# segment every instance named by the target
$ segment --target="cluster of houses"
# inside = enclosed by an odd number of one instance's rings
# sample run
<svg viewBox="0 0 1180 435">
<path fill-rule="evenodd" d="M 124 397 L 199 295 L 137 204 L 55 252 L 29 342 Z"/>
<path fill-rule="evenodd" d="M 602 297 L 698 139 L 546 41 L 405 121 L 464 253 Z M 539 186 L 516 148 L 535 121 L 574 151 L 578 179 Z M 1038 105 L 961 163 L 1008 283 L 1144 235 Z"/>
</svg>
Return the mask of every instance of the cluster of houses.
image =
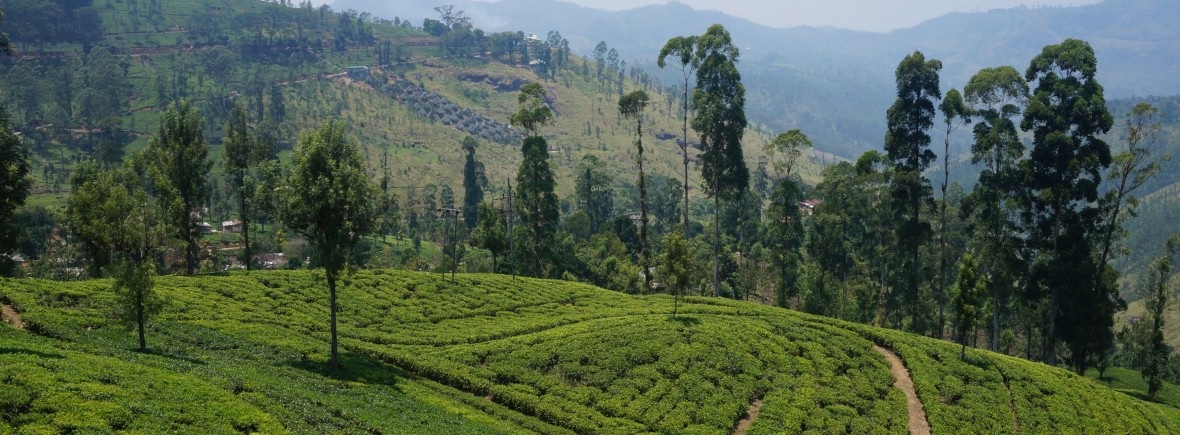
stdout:
<svg viewBox="0 0 1180 435">
<path fill-rule="evenodd" d="M 243 224 L 241 220 L 232 220 L 230 221 L 222 221 L 220 224 L 220 230 L 215 229 L 213 225 L 207 222 L 202 221 L 198 225 L 201 229 L 201 234 L 209 234 L 221 232 L 232 233 L 241 233 Z"/>
<path fill-rule="evenodd" d="M 823 202 L 819 199 L 810 199 L 808 200 L 799 202 L 798 204 L 799 210 L 801 214 L 809 216 L 813 215 L 817 206 Z"/>
<path fill-rule="evenodd" d="M 214 228 L 212 224 L 203 221 L 198 224 L 201 228 L 202 234 L 225 233 L 241 233 L 245 224 L 240 220 L 228 220 L 220 222 L 220 230 Z M 263 268 L 268 269 L 281 268 L 286 266 L 288 262 L 283 253 L 279 252 L 256 253 L 254 257 Z M 225 270 L 234 269 L 243 269 L 245 267 L 236 256 L 228 258 L 229 263 L 224 268 Z"/>
</svg>

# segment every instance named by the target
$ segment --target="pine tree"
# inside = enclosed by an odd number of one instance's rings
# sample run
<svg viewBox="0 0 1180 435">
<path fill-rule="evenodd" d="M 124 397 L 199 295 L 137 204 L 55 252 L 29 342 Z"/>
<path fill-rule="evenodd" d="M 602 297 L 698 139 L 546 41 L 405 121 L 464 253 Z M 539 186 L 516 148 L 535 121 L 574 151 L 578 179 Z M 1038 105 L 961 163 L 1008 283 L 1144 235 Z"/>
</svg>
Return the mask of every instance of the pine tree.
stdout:
<svg viewBox="0 0 1180 435">
<path fill-rule="evenodd" d="M 479 215 L 478 205 L 483 201 L 484 195 L 483 189 L 487 182 L 483 164 L 476 159 L 476 149 L 478 144 L 474 138 L 468 137 L 463 140 L 463 148 L 466 153 L 466 159 L 463 174 L 464 197 L 462 211 L 465 225 L 468 230 L 474 229 L 478 223 Z"/>
</svg>

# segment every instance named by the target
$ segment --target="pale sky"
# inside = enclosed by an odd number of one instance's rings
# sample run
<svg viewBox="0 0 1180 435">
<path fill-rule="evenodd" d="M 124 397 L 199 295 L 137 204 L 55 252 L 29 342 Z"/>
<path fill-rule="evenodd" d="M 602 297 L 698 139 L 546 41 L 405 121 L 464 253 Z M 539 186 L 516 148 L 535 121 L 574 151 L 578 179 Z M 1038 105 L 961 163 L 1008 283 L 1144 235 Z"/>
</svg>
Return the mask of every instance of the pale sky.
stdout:
<svg viewBox="0 0 1180 435">
<path fill-rule="evenodd" d="M 678 0 L 698 10 L 714 10 L 772 27 L 789 27 L 803 25 L 821 27 L 826 26 L 857 30 L 884 32 L 900 28 L 912 27 L 924 21 L 953 12 L 968 12 L 1017 7 L 1073 6 L 1098 3 L 1102 0 Z M 652 4 L 666 4 L 677 0 L 558 0 L 575 3 L 590 8 L 610 10 L 624 10 Z M 333 0 L 312 0 L 315 5 L 333 2 Z M 437 4 L 446 4 L 449 0 L 437 0 Z M 497 0 L 476 0 L 495 4 Z M 390 0 L 374 0 L 380 2 Z"/>
<path fill-rule="evenodd" d="M 865 0 L 679 0 L 697 10 L 715 10 L 773 27 L 790 27 L 799 25 L 824 26 L 871 31 L 885 31 L 914 26 L 926 20 L 952 12 L 967 12 L 1021 6 L 1069 6 L 1098 3 L 1098 0 Z M 670 0 L 564 0 L 588 7 L 612 10 L 628 9 L 650 4 L 665 4 Z"/>
</svg>

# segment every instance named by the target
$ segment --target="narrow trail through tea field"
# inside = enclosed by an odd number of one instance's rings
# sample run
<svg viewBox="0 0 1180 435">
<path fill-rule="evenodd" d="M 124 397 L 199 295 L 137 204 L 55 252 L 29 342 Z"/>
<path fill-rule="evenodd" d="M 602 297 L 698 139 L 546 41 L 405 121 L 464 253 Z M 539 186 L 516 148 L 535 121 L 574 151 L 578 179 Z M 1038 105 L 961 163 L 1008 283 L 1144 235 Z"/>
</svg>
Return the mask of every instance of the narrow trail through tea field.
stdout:
<svg viewBox="0 0 1180 435">
<path fill-rule="evenodd" d="M 874 349 L 883 355 L 889 363 L 895 380 L 894 386 L 902 391 L 906 395 L 910 434 L 929 435 L 931 431 L 923 405 L 917 396 L 916 391 L 908 370 L 898 356 L 892 352 L 878 345 L 874 345 Z"/>
<path fill-rule="evenodd" d="M 763 404 L 760 398 L 751 403 L 746 413 L 746 417 L 739 422 L 732 432 L 733 435 L 745 435 L 752 424 L 757 417 Z"/>
<path fill-rule="evenodd" d="M 1008 404 L 1013 424 L 1013 428 L 1016 433 L 1020 433 L 1020 427 L 1018 418 L 1016 413 L 1015 404 L 1010 383 L 1006 375 L 1001 370 L 1000 372 L 1003 382 L 1008 395 Z"/>
<path fill-rule="evenodd" d="M 0 317 L 4 322 L 8 323 L 21 330 L 25 329 L 25 325 L 22 320 L 20 315 L 11 305 L 3 304 L 0 308 Z"/>
</svg>

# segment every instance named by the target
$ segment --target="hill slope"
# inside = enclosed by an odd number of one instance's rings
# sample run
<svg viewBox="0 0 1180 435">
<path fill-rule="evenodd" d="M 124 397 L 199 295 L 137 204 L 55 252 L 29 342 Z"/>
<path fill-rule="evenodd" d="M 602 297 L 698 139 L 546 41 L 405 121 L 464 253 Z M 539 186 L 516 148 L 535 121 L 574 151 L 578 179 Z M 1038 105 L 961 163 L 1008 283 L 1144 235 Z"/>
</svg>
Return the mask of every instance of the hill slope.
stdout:
<svg viewBox="0 0 1180 435">
<path fill-rule="evenodd" d="M 469 12 L 479 27 L 521 29 L 541 34 L 548 30 L 560 30 L 578 53 L 589 53 L 599 40 L 616 47 L 628 63 L 652 69 L 661 46 L 672 36 L 702 33 L 712 22 L 725 25 L 743 51 L 742 62 L 752 119 L 778 130 L 801 128 L 815 139 L 818 148 L 849 158 L 879 147 L 885 134 L 885 112 L 895 96 L 893 72 L 901 58 L 917 49 L 944 62 L 943 89 L 960 88 L 982 67 L 1012 65 L 1022 72 L 1042 47 L 1070 38 L 1081 38 L 1093 44 L 1099 60 L 1098 77 L 1109 97 L 1180 94 L 1180 45 L 1180 32 L 1173 24 L 1180 16 L 1180 3 L 1167 0 L 1110 0 L 1079 7 L 1021 8 L 950 14 L 885 34 L 828 28 L 800 27 L 777 29 L 713 11 L 699 11 L 677 1 L 620 11 L 598 10 L 556 0 L 501 0 L 494 2 L 463 0 L 453 2 Z M 411 0 L 394 3 L 365 0 L 337 0 L 332 4 L 340 9 L 366 10 L 391 19 L 395 16 L 421 24 L 423 18 L 438 18 L 431 8 L 437 1 Z"/>
<path fill-rule="evenodd" d="M 68 13 L 92 18 L 82 34 L 42 34 L 33 30 L 53 21 L 37 14 L 50 0 L 6 3 L 3 30 L 13 37 L 16 54 L 0 59 L 0 92 L 33 155 L 37 203 L 61 204 L 72 165 L 89 157 L 115 161 L 146 144 L 165 105 L 184 97 L 200 109 L 217 176 L 221 157 L 220 144 L 228 111 L 236 104 L 245 108 L 253 126 L 268 121 L 281 150 L 292 148 L 300 133 L 333 118 L 343 121 L 368 154 L 371 171 L 379 172 L 386 151 L 395 186 L 433 191 L 447 185 L 460 193 L 464 158 L 460 142 L 469 135 L 481 140 L 477 158 L 486 164 L 489 183 L 497 196 L 519 164 L 519 133 L 507 127 L 509 116 L 517 110 L 517 93 L 524 82 L 544 82 L 558 115 L 553 125 L 541 131 L 549 142 L 560 196 L 572 195 L 575 167 L 587 153 L 600 156 L 620 192 L 634 185 L 635 157 L 631 125 L 617 114 L 618 88 L 602 85 L 580 57 L 571 57 L 569 66 L 547 81 L 531 69 L 504 61 L 450 54 L 433 35 L 353 12 L 333 13 L 326 9 L 292 7 L 256 0 L 163 1 L 148 7 L 118 0 L 84 0 Z M 624 91 L 646 88 L 653 98 L 645 117 L 648 174 L 680 178 L 682 159 L 678 106 L 658 90 L 628 78 Z M 373 74 L 412 87 L 415 97 L 431 96 L 425 108 L 378 85 L 345 75 L 348 66 L 372 66 Z M 752 129 L 746 136 L 747 163 L 753 169 L 768 137 Z M 819 167 L 806 163 L 804 176 L 815 183 Z M 226 194 L 215 181 L 215 196 Z M 222 203 L 214 197 L 214 210 Z"/>
<path fill-rule="evenodd" d="M 889 364 L 873 345 L 887 347 L 905 362 L 934 432 L 1058 432 L 1063 431 L 1153 433 L 1180 431 L 1180 409 L 1138 400 L 1062 370 L 973 349 L 962 362 L 954 344 L 749 303 L 707 298 L 689 298 L 672 318 L 673 300 L 666 296 L 628 296 L 578 284 L 487 275 L 460 275 L 453 284 L 438 275 L 366 270 L 349 278 L 341 294 L 341 334 L 347 370 L 327 376 L 319 371 L 327 348 L 326 297 L 320 275 L 313 272 L 273 272 L 220 276 L 159 278 L 159 288 L 170 301 L 147 335 L 153 355 L 129 353 L 132 337 L 106 318 L 112 298 L 108 281 L 69 283 L 29 280 L 0 280 L 0 296 L 21 311 L 31 334 L 0 326 L 0 347 L 23 353 L 96 355 L 117 364 L 136 364 L 196 377 L 240 398 L 294 432 L 417 427 L 416 432 L 728 433 L 754 409 L 750 433 L 814 432 L 905 433 L 908 429 L 906 399 L 894 383 Z M 27 396 L 5 409 L 1 423 L 18 430 L 28 421 L 51 425 L 55 412 L 42 412 L 49 398 L 30 388 Z M 23 378 L 1 377 L 6 390 Z M 92 400 L 119 405 L 120 399 L 102 396 Z M 51 373 L 68 371 L 64 366 L 47 366 Z M 49 382 L 65 389 L 69 381 Z M 199 400 L 199 394 L 175 392 Z"/>
</svg>

